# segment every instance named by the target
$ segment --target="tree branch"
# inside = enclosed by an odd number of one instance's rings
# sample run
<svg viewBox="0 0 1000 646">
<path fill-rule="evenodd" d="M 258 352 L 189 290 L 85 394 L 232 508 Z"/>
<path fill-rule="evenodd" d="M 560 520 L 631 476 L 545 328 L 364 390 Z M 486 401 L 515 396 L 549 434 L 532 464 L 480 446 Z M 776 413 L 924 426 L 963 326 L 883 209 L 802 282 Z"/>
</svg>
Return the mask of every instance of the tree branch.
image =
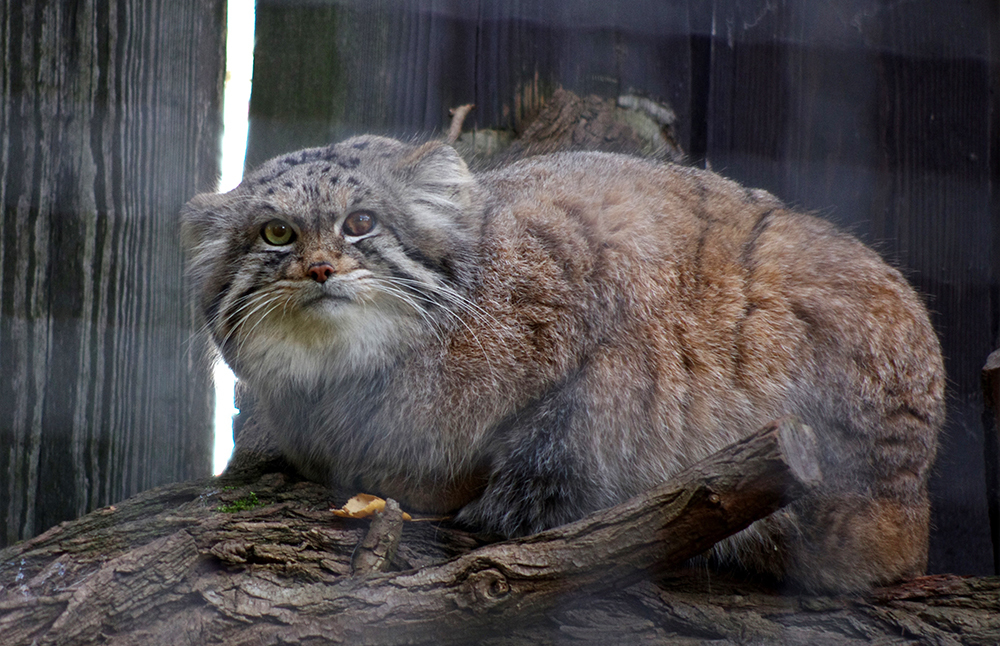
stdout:
<svg viewBox="0 0 1000 646">
<path fill-rule="evenodd" d="M 526 538 L 488 545 L 448 524 L 416 521 L 404 524 L 395 559 L 382 547 L 374 550 L 402 571 L 351 576 L 352 559 L 372 522 L 337 518 L 328 509 L 338 493 L 276 471 L 246 479 L 227 477 L 163 487 L 57 527 L 36 538 L 0 552 L 0 631 L 6 644 L 277 644 L 551 643 L 563 637 L 629 643 L 719 640 L 724 643 L 779 639 L 792 643 L 815 643 L 820 637 L 834 635 L 840 643 L 855 643 L 913 632 L 945 644 L 957 638 L 988 641 L 1000 635 L 1000 585 L 993 579 L 930 579 L 876 592 L 869 598 L 783 597 L 768 589 L 700 569 L 676 570 L 686 560 L 805 492 L 819 477 L 810 429 L 786 418 L 717 453 L 641 496 L 572 524 Z"/>
</svg>

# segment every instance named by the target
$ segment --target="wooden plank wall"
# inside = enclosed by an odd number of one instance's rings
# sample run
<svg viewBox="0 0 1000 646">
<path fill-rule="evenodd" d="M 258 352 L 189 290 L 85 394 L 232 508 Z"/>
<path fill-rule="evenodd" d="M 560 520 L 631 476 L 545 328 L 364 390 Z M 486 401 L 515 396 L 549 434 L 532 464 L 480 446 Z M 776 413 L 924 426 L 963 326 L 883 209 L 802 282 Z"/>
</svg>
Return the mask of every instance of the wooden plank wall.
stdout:
<svg viewBox="0 0 1000 646">
<path fill-rule="evenodd" d="M 42 0 L 0 0 L 0 205 L 0 509 L 0 545 L 31 536 L 51 526 L 156 485 L 210 474 L 211 452 L 211 388 L 202 348 L 195 337 L 183 287 L 177 214 L 182 204 L 198 190 L 211 190 L 217 181 L 224 58 L 224 0 L 189 0 L 155 5 L 137 0 L 50 2 Z"/>
<path fill-rule="evenodd" d="M 515 127 L 557 87 L 610 97 L 637 91 L 671 104 L 679 116 L 679 137 L 691 160 L 825 216 L 856 233 L 904 271 L 928 301 L 945 352 L 949 377 L 949 418 L 932 487 L 935 501 L 932 571 L 982 574 L 993 570 L 985 500 L 979 371 L 990 351 L 1000 343 L 1000 128 L 1000 11 L 995 0 L 961 2 L 861 0 L 825 4 L 808 0 L 664 0 L 530 2 L 515 0 L 444 1 L 440 0 L 259 0 L 248 165 L 297 147 L 319 145 L 365 131 L 403 136 L 427 135 L 446 126 L 448 108 L 468 102 L 477 106 L 468 124 L 481 128 Z"/>
</svg>

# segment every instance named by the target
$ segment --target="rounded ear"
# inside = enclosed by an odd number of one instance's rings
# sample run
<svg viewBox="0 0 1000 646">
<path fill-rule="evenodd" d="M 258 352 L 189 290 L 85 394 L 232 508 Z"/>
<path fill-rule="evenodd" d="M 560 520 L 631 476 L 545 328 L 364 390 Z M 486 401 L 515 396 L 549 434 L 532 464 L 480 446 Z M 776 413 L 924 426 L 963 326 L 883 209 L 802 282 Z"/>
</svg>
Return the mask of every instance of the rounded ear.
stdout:
<svg viewBox="0 0 1000 646">
<path fill-rule="evenodd" d="M 405 202 L 400 206 L 410 216 L 412 243 L 428 258 L 443 262 L 446 257 L 454 265 L 464 263 L 476 247 L 482 231 L 482 209 L 477 203 L 476 180 L 462 159 L 453 148 L 441 142 L 431 142 L 411 149 L 395 163 L 396 179 L 406 187 L 398 194 Z"/>
<path fill-rule="evenodd" d="M 224 195 L 216 193 L 203 193 L 195 196 L 184 205 L 180 211 L 181 227 L 181 238 L 183 246 L 188 249 L 194 249 L 205 239 L 213 236 L 221 218 L 217 211 L 224 201 Z"/>
<path fill-rule="evenodd" d="M 455 208 L 464 211 L 471 206 L 472 192 L 475 182 L 473 175 L 455 149 L 441 142 L 429 142 L 418 147 L 400 161 L 397 168 L 404 173 L 411 188 L 416 189 L 422 193 L 422 198 L 430 202 L 446 208 Z"/>
</svg>

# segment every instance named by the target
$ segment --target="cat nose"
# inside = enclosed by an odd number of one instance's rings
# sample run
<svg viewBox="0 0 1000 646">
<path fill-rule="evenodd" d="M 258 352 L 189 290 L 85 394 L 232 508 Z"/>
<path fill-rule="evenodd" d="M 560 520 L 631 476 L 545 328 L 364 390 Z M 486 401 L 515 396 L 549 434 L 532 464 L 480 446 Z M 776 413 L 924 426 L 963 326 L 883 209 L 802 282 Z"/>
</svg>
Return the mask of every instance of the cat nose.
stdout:
<svg viewBox="0 0 1000 646">
<path fill-rule="evenodd" d="M 312 279 L 319 283 L 323 283 L 333 275 L 334 269 L 329 263 L 323 262 L 313 263 L 308 269 L 308 273 Z"/>
</svg>

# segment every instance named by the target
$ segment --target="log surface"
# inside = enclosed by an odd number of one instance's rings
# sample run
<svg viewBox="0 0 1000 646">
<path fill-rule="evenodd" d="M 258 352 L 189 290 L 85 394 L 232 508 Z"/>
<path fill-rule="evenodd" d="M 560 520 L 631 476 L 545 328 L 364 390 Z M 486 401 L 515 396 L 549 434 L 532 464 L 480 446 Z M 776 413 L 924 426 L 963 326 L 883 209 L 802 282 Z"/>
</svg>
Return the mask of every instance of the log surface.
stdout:
<svg viewBox="0 0 1000 646">
<path fill-rule="evenodd" d="M 860 597 L 786 597 L 771 589 L 683 564 L 692 556 L 807 491 L 818 479 L 811 430 L 791 420 L 783 420 L 714 455 L 641 496 L 577 522 L 522 539 L 490 544 L 447 524 L 419 519 L 405 523 L 389 572 L 352 575 L 352 560 L 361 541 L 371 541 L 371 521 L 336 518 L 328 509 L 342 504 L 344 495 L 279 471 L 238 474 L 163 487 L 56 527 L 36 538 L 0 551 L 0 631 L 6 644 L 279 644 L 542 644 L 568 641 L 628 643 L 746 643 L 780 641 L 784 643 L 993 643 L 1000 638 L 1000 579 L 925 578 Z"/>
</svg>

